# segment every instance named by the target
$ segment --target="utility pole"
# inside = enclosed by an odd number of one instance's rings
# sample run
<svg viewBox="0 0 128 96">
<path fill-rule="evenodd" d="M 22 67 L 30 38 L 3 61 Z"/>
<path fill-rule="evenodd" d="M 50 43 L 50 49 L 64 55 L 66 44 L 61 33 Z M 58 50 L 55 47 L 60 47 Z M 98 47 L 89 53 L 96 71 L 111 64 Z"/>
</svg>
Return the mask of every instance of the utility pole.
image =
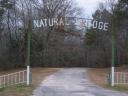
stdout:
<svg viewBox="0 0 128 96">
<path fill-rule="evenodd" d="M 115 73 L 114 75 L 115 69 L 114 65 L 115 67 L 115 59 L 116 45 L 116 29 L 115 31 L 116 23 L 117 23 L 115 19 L 114 12 L 113 10 L 112 24 L 112 63 L 111 67 L 112 65 L 111 72 L 111 78 L 112 82 L 111 80 L 111 86 L 114 86 L 114 79 L 115 79 L 114 77 Z"/>
<path fill-rule="evenodd" d="M 31 84 L 30 83 L 30 65 L 31 57 L 30 59 L 31 55 L 31 37 L 32 29 L 31 20 L 29 19 L 28 23 L 27 36 L 28 36 L 27 41 L 27 59 L 26 63 L 27 67 L 27 85 Z"/>
</svg>

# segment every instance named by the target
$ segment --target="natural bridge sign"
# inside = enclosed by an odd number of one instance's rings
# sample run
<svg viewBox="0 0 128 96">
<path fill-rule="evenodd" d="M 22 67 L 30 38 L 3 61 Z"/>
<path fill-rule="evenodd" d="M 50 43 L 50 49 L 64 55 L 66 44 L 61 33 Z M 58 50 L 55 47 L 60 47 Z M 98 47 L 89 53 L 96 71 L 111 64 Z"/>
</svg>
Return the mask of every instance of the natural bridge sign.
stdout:
<svg viewBox="0 0 128 96">
<path fill-rule="evenodd" d="M 82 28 L 91 29 L 91 28 L 95 29 L 104 30 L 102 31 L 107 31 L 109 30 L 109 26 L 110 26 L 109 22 L 104 22 L 100 20 L 88 19 L 84 18 L 70 17 L 64 17 L 60 18 L 48 18 L 42 19 L 44 18 L 39 19 L 35 19 L 31 22 L 34 24 L 32 24 L 34 28 L 42 28 L 40 27 L 44 28 L 51 27 L 55 26 L 53 27 L 65 26 L 69 26 L 73 25 L 78 26 Z M 114 44 L 115 38 L 114 40 L 114 35 L 112 34 L 112 62 L 111 75 L 111 85 L 114 86 Z M 29 52 L 30 48 L 30 43 L 31 35 L 30 37 L 30 32 L 29 30 L 28 39 L 28 54 L 27 58 L 28 56 L 28 62 L 30 58 L 30 50 Z M 114 32 L 114 30 L 112 30 L 112 32 L 113 34 Z M 29 66 L 29 63 L 28 64 Z M 28 68 L 29 70 L 29 67 Z"/>
<path fill-rule="evenodd" d="M 101 30 L 106 31 L 108 31 L 109 25 L 109 23 L 108 22 L 104 22 L 96 20 L 83 18 L 69 17 L 66 17 L 62 18 L 58 18 L 60 19 L 56 18 L 49 18 L 45 19 L 47 18 L 43 19 L 37 19 L 33 20 L 33 24 L 34 28 L 46 27 L 50 26 L 48 27 L 57 26 L 62 26 L 60 25 L 66 26 L 75 25 L 76 26 L 85 27 L 89 29 L 92 28 Z"/>
</svg>

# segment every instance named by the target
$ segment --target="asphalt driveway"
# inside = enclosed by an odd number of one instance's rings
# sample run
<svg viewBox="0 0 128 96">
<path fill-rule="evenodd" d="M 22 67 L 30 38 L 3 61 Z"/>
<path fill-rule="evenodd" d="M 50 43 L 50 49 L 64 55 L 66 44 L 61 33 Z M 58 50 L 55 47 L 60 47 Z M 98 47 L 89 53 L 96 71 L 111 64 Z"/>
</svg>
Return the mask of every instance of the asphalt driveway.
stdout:
<svg viewBox="0 0 128 96">
<path fill-rule="evenodd" d="M 50 76 L 46 78 L 38 88 L 34 90 L 33 95 L 34 96 L 128 96 L 128 94 L 122 93 L 115 91 L 107 90 L 93 84 L 86 78 L 88 78 L 87 71 L 85 68 L 65 68 L 67 69 L 63 69 Z"/>
</svg>

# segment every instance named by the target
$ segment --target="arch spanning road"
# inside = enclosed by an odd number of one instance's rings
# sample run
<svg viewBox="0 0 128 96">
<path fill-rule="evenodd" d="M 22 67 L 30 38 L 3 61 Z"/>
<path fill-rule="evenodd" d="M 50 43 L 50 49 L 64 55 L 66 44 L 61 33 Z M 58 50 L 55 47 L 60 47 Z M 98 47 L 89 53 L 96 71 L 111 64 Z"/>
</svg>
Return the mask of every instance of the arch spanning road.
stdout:
<svg viewBox="0 0 128 96">
<path fill-rule="evenodd" d="M 107 90 L 97 86 L 91 83 L 87 78 L 88 78 L 87 74 L 87 70 L 83 68 L 71 68 L 67 69 L 63 69 L 50 76 L 46 78 L 38 88 L 34 90 L 33 95 L 34 96 L 128 96 L 128 94 L 122 93 L 115 91 Z"/>
</svg>

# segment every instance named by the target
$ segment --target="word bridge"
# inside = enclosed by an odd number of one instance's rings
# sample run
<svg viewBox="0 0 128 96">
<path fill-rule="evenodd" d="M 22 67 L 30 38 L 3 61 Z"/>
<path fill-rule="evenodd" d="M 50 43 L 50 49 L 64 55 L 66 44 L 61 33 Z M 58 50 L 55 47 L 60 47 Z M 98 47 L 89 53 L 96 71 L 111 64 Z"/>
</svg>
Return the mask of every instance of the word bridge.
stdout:
<svg viewBox="0 0 128 96">
<path fill-rule="evenodd" d="M 83 18 L 69 17 L 63 17 L 61 18 L 52 18 L 38 19 L 33 20 L 33 24 L 34 28 L 46 27 L 51 26 L 49 27 L 56 26 L 68 26 L 73 25 L 90 29 L 91 28 L 97 29 L 105 31 L 108 31 L 109 27 L 109 23 L 107 22 L 103 22 L 98 20 L 90 19 Z"/>
</svg>

